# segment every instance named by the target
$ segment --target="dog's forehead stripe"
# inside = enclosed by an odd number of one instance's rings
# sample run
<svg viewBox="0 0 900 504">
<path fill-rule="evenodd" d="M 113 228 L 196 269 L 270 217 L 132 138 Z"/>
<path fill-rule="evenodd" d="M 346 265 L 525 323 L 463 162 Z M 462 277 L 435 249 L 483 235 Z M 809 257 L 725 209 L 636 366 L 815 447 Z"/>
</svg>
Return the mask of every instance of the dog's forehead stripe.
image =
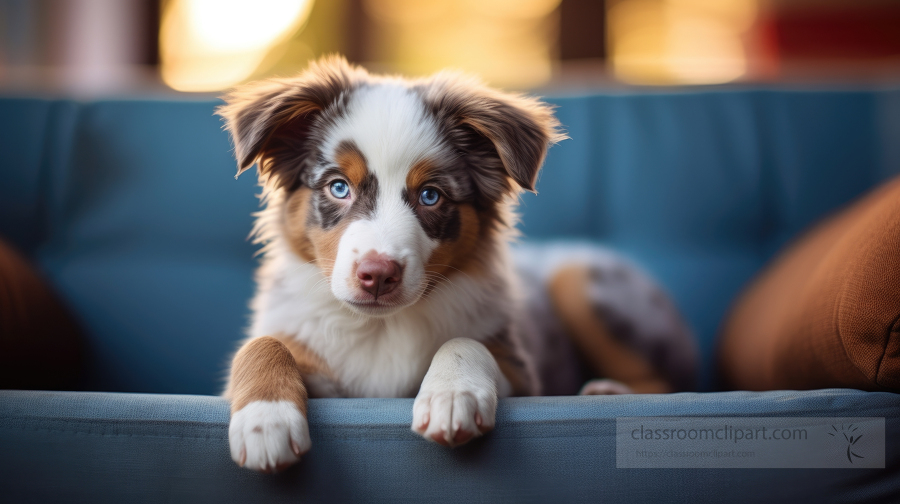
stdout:
<svg viewBox="0 0 900 504">
<path fill-rule="evenodd" d="M 453 240 L 458 236 L 459 216 L 451 206 L 424 212 L 412 211 L 418 199 L 418 193 L 426 183 L 433 184 L 452 197 L 466 198 L 469 192 L 463 189 L 465 181 L 455 179 L 461 175 L 452 169 L 454 153 L 420 95 L 399 82 L 389 81 L 355 90 L 348 101 L 345 113 L 336 120 L 325 136 L 324 152 L 333 154 L 333 160 L 356 189 L 354 209 L 341 219 L 349 219 L 369 215 L 377 221 L 399 223 L 414 215 L 422 231 L 431 241 Z M 367 174 L 360 182 L 355 177 L 364 168 Z M 326 226 L 337 221 L 326 218 Z M 376 190 L 370 190 L 369 185 L 377 186 Z"/>
<path fill-rule="evenodd" d="M 335 119 L 334 125 L 327 134 L 326 151 L 336 152 L 338 145 L 351 140 L 366 159 L 368 170 L 376 175 L 383 184 L 388 179 L 403 178 L 415 163 L 423 159 L 440 157 L 446 149 L 445 142 L 433 117 L 428 111 L 420 96 L 399 82 L 388 81 L 376 85 L 357 89 L 350 98 L 344 115 Z"/>
<path fill-rule="evenodd" d="M 431 159 L 423 159 L 413 165 L 407 174 L 406 179 L 406 185 L 409 190 L 416 190 L 431 180 L 437 170 L 436 164 Z"/>
</svg>

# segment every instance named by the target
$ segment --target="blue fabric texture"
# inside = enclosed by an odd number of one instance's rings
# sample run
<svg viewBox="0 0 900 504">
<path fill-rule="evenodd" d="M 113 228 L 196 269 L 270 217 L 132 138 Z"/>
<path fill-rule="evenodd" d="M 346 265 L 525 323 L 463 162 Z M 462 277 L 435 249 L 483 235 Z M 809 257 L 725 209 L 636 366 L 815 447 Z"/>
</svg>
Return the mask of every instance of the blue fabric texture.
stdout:
<svg viewBox="0 0 900 504">
<path fill-rule="evenodd" d="M 69 106 L 58 113 L 53 159 L 47 164 L 45 224 L 48 233 L 37 254 L 41 266 L 88 330 L 92 348 L 88 390 L 218 394 L 226 366 L 247 322 L 255 248 L 247 240 L 252 224 L 252 213 L 258 209 L 257 189 L 252 174 L 234 181 L 235 165 L 228 140 L 210 102 L 110 101 Z"/>
<path fill-rule="evenodd" d="M 0 392 L 0 488 L 4 502 L 349 502 L 724 502 L 897 502 L 900 497 L 900 454 L 895 443 L 886 448 L 886 469 L 617 469 L 615 461 L 615 417 L 631 416 L 885 416 L 889 440 L 900 436 L 900 395 L 835 389 L 809 392 L 723 393 L 604 397 L 518 398 L 500 402 L 496 431 L 471 444 L 452 451 L 421 439 L 410 431 L 412 400 L 331 399 L 311 401 L 309 412 L 313 448 L 297 466 L 279 475 L 263 475 L 238 468 L 230 459 L 227 440 L 228 404 L 217 397 L 96 393 Z"/>
<path fill-rule="evenodd" d="M 702 355 L 704 388 L 713 387 L 712 368 L 715 334 L 727 310 L 744 284 L 790 239 L 822 217 L 854 199 L 868 189 L 900 171 L 896 139 L 900 133 L 897 91 L 802 91 L 747 90 L 688 93 L 595 95 L 553 99 L 560 119 L 572 138 L 551 149 L 536 194 L 523 197 L 522 226 L 527 240 L 589 237 L 603 242 L 637 260 L 664 283 L 698 334 Z"/>
<path fill-rule="evenodd" d="M 218 102 L 133 100 L 78 102 L 64 100 L 0 99 L 0 235 L 35 260 L 84 326 L 90 345 L 88 390 L 158 394 L 1 392 L 0 402 L 0 494 L 5 502 L 84 501 L 292 501 L 296 500 L 419 501 L 737 501 L 900 502 L 900 405 L 896 395 L 837 390 L 802 392 L 680 394 L 668 396 L 512 399 L 501 402 L 497 431 L 469 446 L 450 451 L 423 441 L 409 431 L 411 400 L 313 400 L 309 412 L 314 449 L 297 468 L 275 477 L 238 470 L 227 453 L 227 405 L 222 399 L 188 394 L 218 394 L 231 355 L 248 321 L 255 248 L 247 240 L 258 203 L 253 173 L 234 181 L 235 165 L 227 137 L 213 111 Z M 521 228 L 528 240 L 585 239 L 600 241 L 634 258 L 667 286 L 701 342 L 703 390 L 715 389 L 713 369 L 716 329 L 743 285 L 786 243 L 812 223 L 900 171 L 900 91 L 889 89 L 798 90 L 731 89 L 710 91 L 613 93 L 551 98 L 571 138 L 551 149 L 536 195 L 523 195 Z M 886 470 L 615 470 L 614 417 L 643 415 L 726 416 L 883 416 L 887 418 Z"/>
<path fill-rule="evenodd" d="M 2 157 L 0 173 L 0 236 L 15 244 L 26 254 L 32 254 L 41 238 L 42 227 L 39 222 L 41 201 L 40 186 L 44 156 L 50 149 L 47 142 L 52 103 L 45 100 L 25 99 L 0 100 L 0 153 Z"/>
</svg>

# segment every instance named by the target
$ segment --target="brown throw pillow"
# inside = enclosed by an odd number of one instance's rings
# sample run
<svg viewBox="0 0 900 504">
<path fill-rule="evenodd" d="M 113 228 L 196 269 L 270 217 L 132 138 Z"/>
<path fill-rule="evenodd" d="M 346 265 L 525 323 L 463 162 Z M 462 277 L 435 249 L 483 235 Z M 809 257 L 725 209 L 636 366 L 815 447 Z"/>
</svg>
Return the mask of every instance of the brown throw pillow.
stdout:
<svg viewBox="0 0 900 504">
<path fill-rule="evenodd" d="M 808 232 L 779 255 L 758 277 L 740 297 L 726 320 L 720 342 L 719 368 L 727 387 L 747 390 L 804 389 L 835 387 L 900 391 L 900 178 L 895 178 Z"/>
<path fill-rule="evenodd" d="M 43 389 L 66 390 L 79 388 L 83 361 L 83 339 L 75 322 L 51 289 L 25 258 L 0 239 L 0 389 Z"/>
</svg>

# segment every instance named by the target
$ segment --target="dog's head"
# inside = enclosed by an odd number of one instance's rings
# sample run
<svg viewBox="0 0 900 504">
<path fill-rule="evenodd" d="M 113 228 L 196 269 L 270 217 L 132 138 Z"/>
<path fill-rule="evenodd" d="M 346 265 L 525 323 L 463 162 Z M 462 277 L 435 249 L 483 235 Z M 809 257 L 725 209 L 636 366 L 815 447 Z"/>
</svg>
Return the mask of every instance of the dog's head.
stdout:
<svg viewBox="0 0 900 504">
<path fill-rule="evenodd" d="M 298 78 L 271 80 L 248 85 L 226 96 L 226 104 L 218 110 L 233 138 L 239 174 L 256 163 L 262 183 L 280 204 L 279 231 L 299 258 L 317 264 L 330 281 L 332 294 L 354 311 L 369 315 L 387 315 L 416 302 L 428 289 L 475 259 L 479 243 L 504 226 L 504 204 L 521 189 L 532 190 L 549 145 L 561 138 L 550 107 L 534 99 L 497 92 L 472 79 L 453 73 L 440 73 L 427 79 L 413 80 L 373 76 L 337 57 L 316 62 Z"/>
</svg>

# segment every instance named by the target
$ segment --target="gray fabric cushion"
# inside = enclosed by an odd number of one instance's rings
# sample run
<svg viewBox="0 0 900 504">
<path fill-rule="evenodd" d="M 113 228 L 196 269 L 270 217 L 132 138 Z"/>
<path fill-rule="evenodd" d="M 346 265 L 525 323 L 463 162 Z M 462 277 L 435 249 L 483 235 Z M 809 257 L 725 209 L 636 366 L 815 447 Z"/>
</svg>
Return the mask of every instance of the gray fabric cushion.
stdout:
<svg viewBox="0 0 900 504">
<path fill-rule="evenodd" d="M 481 440 L 453 451 L 423 440 L 410 431 L 412 400 L 330 399 L 310 401 L 312 449 L 297 466 L 280 475 L 262 475 L 238 468 L 230 459 L 227 443 L 228 405 L 219 397 L 98 393 L 0 392 L 0 494 L 5 502 L 293 502 L 354 501 L 377 502 L 694 502 L 726 500 L 730 502 L 900 502 L 900 449 L 900 395 L 833 389 L 808 392 L 725 393 L 598 397 L 522 398 L 501 401 L 496 430 Z M 615 418 L 625 416 L 745 416 L 886 416 L 886 469 L 617 469 L 615 458 Z"/>
</svg>

